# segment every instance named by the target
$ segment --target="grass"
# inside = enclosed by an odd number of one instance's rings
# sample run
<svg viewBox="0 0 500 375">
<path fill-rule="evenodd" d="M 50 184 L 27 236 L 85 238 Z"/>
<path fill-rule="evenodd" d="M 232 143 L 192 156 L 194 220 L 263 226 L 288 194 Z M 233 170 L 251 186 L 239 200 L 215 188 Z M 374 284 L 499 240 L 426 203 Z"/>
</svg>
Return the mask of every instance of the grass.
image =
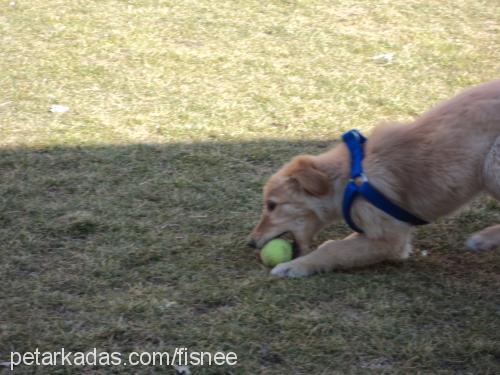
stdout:
<svg viewBox="0 0 500 375">
<path fill-rule="evenodd" d="M 346 1 L 119 1 L 0 1 L 0 362 L 8 360 L 10 351 L 56 350 L 159 351 L 181 346 L 196 350 L 229 350 L 238 353 L 238 366 L 190 368 L 194 374 L 298 374 L 393 373 L 492 374 L 500 372 L 500 253 L 464 253 L 462 244 L 468 233 L 500 220 L 499 204 L 488 198 L 478 199 L 469 210 L 417 231 L 415 242 L 416 252 L 407 262 L 315 276 L 304 280 L 274 280 L 243 242 L 259 215 L 261 187 L 267 176 L 289 157 L 302 152 L 320 153 L 344 130 L 356 127 L 367 131 L 381 119 L 409 119 L 464 87 L 500 76 L 500 9 L 494 0 L 441 2 L 436 0 Z M 125 373 L 146 374 L 165 370 L 151 367 L 84 368 L 36 368 L 36 373 Z M 338 224 L 322 234 L 318 241 L 347 234 L 346 226 Z M 371 57 L 382 52 L 395 53 L 393 62 L 378 65 Z M 60 115 L 48 112 L 52 104 L 65 104 L 71 111 Z M 35 373 L 34 367 L 19 367 L 14 373 Z"/>
</svg>

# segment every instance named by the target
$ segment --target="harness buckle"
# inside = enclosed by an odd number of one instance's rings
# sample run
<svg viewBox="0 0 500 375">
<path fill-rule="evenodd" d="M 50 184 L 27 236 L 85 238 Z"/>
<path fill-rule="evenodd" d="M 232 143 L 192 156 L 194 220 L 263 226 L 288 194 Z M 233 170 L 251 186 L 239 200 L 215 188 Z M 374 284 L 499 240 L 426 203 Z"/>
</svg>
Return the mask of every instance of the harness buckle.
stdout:
<svg viewBox="0 0 500 375">
<path fill-rule="evenodd" d="M 350 179 L 350 182 L 354 183 L 358 187 L 362 185 L 363 183 L 368 182 L 368 179 L 366 175 L 365 175 L 363 171 L 361 174 L 355 177 Z"/>
</svg>

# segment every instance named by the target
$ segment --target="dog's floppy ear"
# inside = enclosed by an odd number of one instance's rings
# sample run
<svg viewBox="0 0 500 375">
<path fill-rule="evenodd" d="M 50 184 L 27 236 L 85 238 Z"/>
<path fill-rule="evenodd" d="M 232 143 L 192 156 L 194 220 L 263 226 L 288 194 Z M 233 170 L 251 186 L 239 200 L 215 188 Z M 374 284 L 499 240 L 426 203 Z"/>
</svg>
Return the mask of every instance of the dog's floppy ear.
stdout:
<svg viewBox="0 0 500 375">
<path fill-rule="evenodd" d="M 291 180 L 295 182 L 301 189 L 314 196 L 322 196 L 328 194 L 330 190 L 330 181 L 328 175 L 317 168 L 314 163 L 311 156 L 305 155 L 294 158 L 290 164 L 288 174 Z"/>
</svg>

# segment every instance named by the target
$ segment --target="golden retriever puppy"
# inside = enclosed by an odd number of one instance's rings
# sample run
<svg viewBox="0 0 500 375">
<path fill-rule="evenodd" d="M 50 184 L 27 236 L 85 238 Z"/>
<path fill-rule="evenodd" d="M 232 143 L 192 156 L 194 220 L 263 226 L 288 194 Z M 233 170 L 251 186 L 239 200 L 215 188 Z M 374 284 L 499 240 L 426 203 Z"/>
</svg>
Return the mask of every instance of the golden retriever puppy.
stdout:
<svg viewBox="0 0 500 375">
<path fill-rule="evenodd" d="M 500 201 L 500 79 L 471 88 L 430 110 L 410 124 L 385 124 L 376 127 L 365 144 L 362 164 L 367 180 L 390 201 L 418 217 L 429 222 L 453 212 L 484 190 Z M 310 245 L 316 233 L 327 225 L 342 218 L 342 204 L 344 191 L 350 179 L 351 160 L 349 151 L 344 143 L 339 143 L 336 147 L 318 156 L 304 155 L 296 157 L 271 176 L 263 190 L 265 206 L 260 220 L 250 235 L 249 245 L 259 248 L 272 239 L 286 233 L 291 233 L 302 256 L 276 266 L 270 273 L 284 277 L 299 277 L 321 272 L 369 265 L 386 260 L 404 259 L 410 254 L 412 225 L 394 218 L 360 196 L 355 199 L 350 210 L 352 220 L 362 233 L 355 232 L 343 240 L 329 240 L 311 252 Z M 466 242 L 466 247 L 472 250 L 486 250 L 500 246 L 500 225 L 494 225 L 472 235 Z"/>
</svg>

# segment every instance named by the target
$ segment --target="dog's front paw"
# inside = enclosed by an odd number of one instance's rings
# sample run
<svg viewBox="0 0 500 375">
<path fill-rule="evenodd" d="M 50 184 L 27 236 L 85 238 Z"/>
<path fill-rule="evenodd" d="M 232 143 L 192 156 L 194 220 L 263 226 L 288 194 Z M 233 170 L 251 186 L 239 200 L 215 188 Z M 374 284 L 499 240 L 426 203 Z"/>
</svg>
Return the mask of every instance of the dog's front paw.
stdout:
<svg viewBox="0 0 500 375">
<path fill-rule="evenodd" d="M 283 277 L 297 278 L 298 277 L 305 277 L 311 275 L 315 273 L 315 271 L 310 269 L 310 268 L 298 261 L 302 258 L 298 258 L 298 259 L 283 263 L 276 266 L 271 270 L 271 274 L 276 276 Z"/>
</svg>

